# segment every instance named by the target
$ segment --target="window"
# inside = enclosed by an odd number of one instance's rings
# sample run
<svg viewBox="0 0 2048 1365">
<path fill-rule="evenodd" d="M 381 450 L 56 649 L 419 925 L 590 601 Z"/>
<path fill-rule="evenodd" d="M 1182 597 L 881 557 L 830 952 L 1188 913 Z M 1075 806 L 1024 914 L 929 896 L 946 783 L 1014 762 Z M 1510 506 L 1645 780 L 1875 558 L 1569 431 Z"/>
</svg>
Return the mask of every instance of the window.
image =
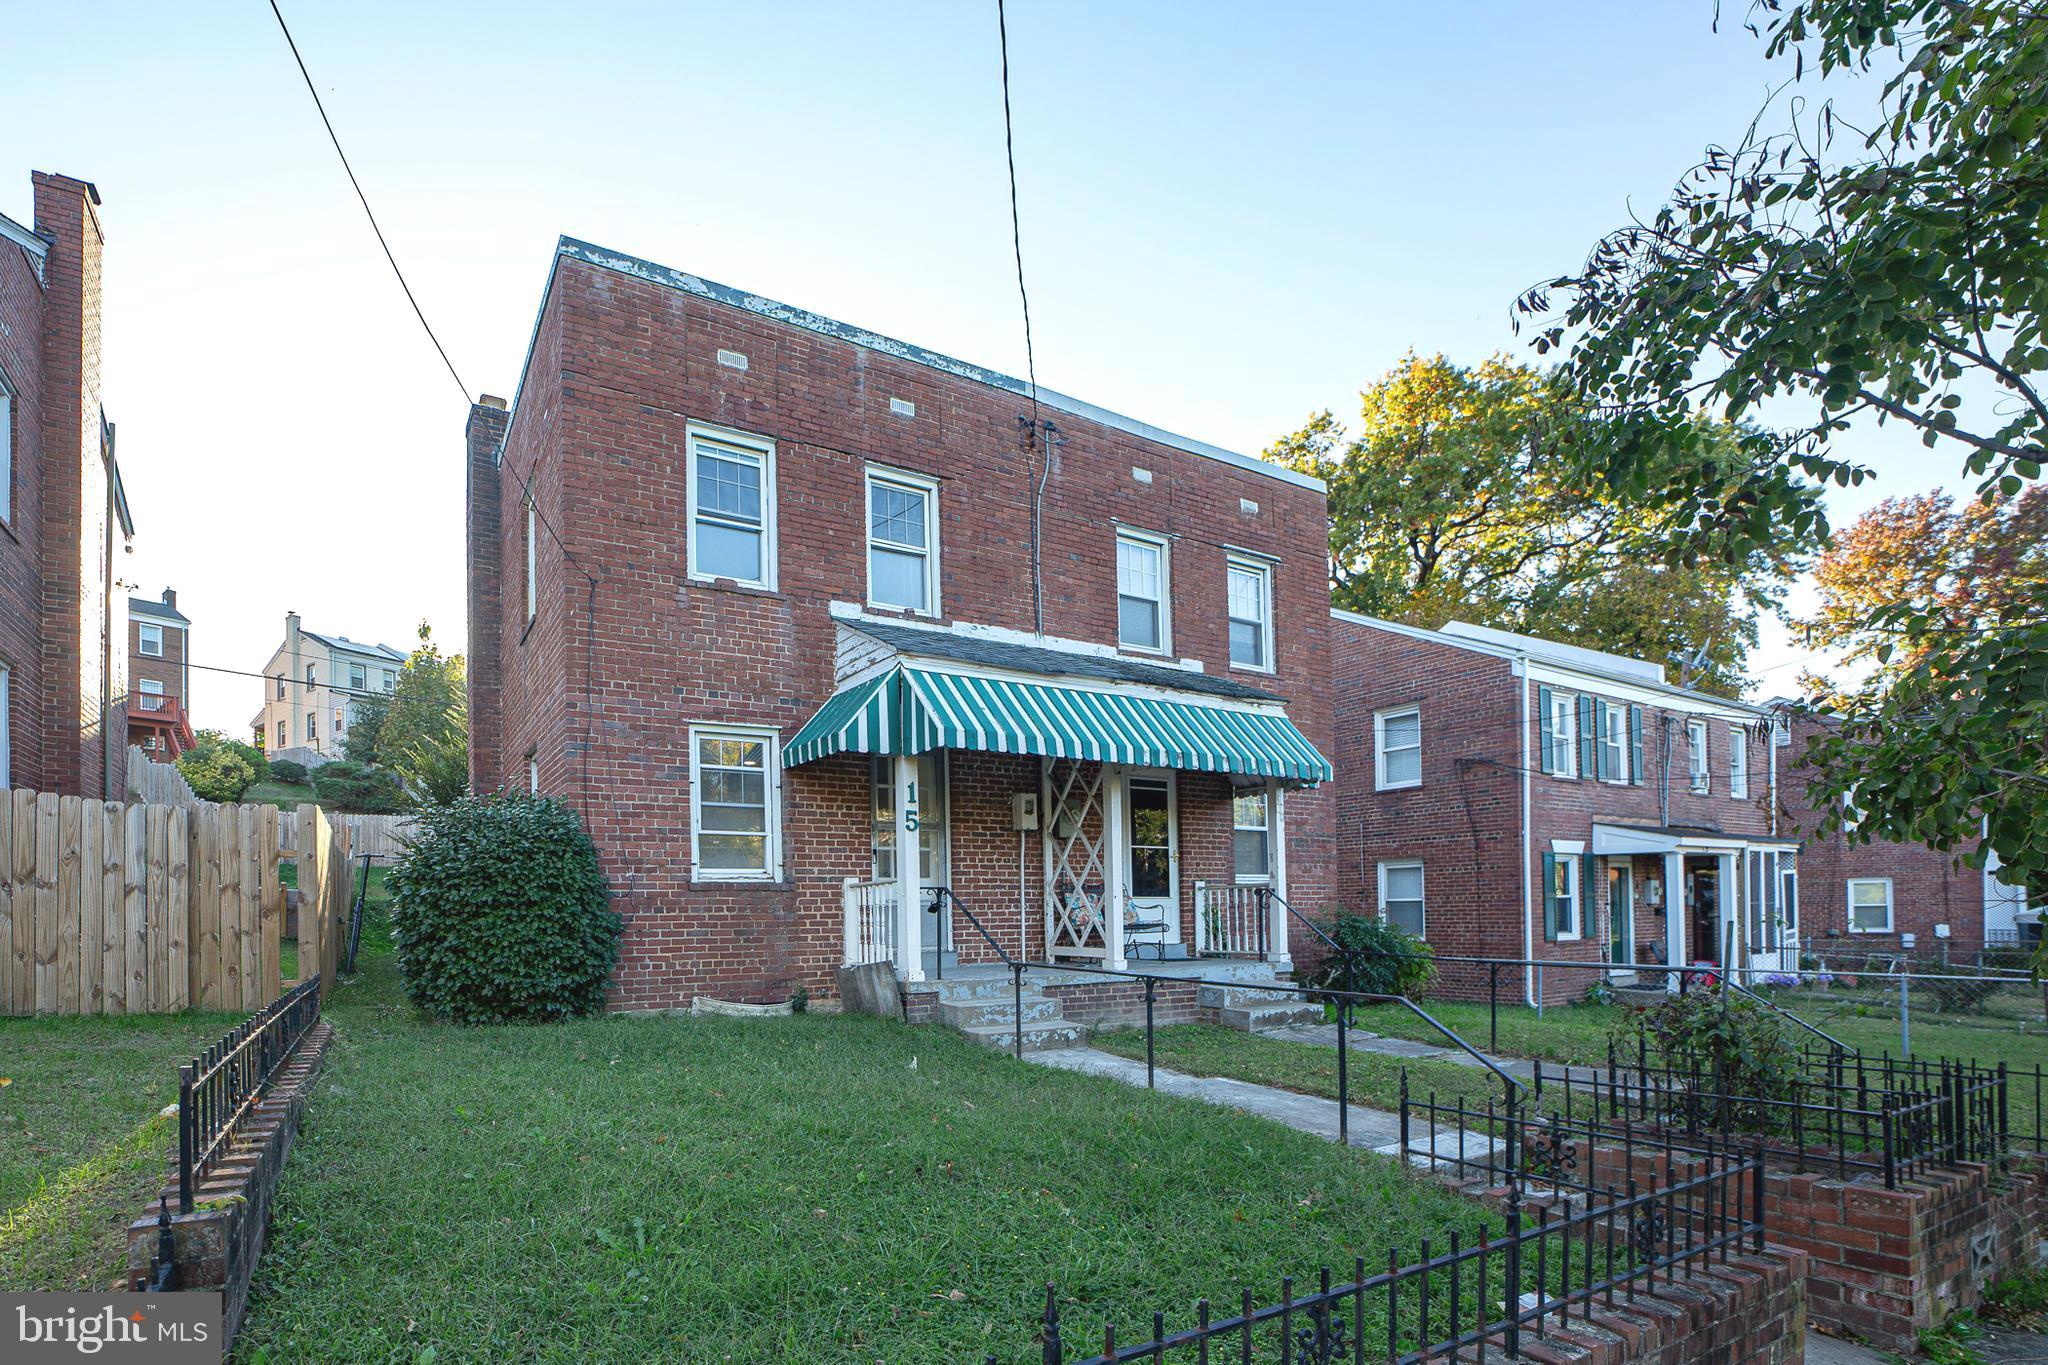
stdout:
<svg viewBox="0 0 2048 1365">
<path fill-rule="evenodd" d="M 692 427 L 687 436 L 689 537 L 688 562 L 690 576 L 701 581 L 728 579 L 742 585 L 773 589 L 775 580 L 773 443 L 734 432 L 718 432 Z"/>
<path fill-rule="evenodd" d="M 1375 714 L 1376 788 L 1382 790 L 1420 786 L 1422 776 L 1419 706 Z"/>
<path fill-rule="evenodd" d="M 1893 886 L 1890 878 L 1862 878 L 1847 880 L 1848 932 L 1888 934 L 1893 930 Z"/>
<path fill-rule="evenodd" d="M 0 374 L 0 522 L 12 523 L 13 519 L 12 490 L 14 458 L 14 393 L 4 374 Z"/>
<path fill-rule="evenodd" d="M 775 731 L 761 728 L 691 727 L 693 876 L 699 880 L 772 880 L 777 876 L 776 857 L 779 835 L 778 789 L 774 764 Z"/>
<path fill-rule="evenodd" d="M 4 667 L 0 667 L 0 788 L 11 786 L 11 734 L 10 671 Z"/>
<path fill-rule="evenodd" d="M 1232 802 L 1235 872 L 1237 883 L 1264 883 L 1270 881 L 1272 874 L 1271 806 L 1269 789 L 1261 788 L 1240 788 L 1234 793 Z"/>
<path fill-rule="evenodd" d="M 1610 783 L 1627 784 L 1631 779 L 1630 754 L 1629 712 L 1626 707 L 1599 701 L 1596 705 L 1599 717 L 1601 745 L 1600 778 Z"/>
<path fill-rule="evenodd" d="M 164 651 L 164 638 L 162 626 L 150 623 L 138 623 L 138 650 L 141 655 L 162 658 Z"/>
<path fill-rule="evenodd" d="M 1739 800 L 1748 799 L 1748 736 L 1744 727 L 1736 726 L 1729 729 L 1729 796 Z"/>
<path fill-rule="evenodd" d="M 530 794 L 539 794 L 539 770 L 536 752 L 529 751 L 526 756 L 528 789 Z"/>
<path fill-rule="evenodd" d="M 920 881 L 927 888 L 943 884 L 947 880 L 946 788 L 943 752 L 934 751 L 918 757 L 917 818 Z M 872 813 L 871 865 L 876 880 L 894 881 L 898 874 L 895 854 L 897 834 L 894 761 L 889 757 L 877 757 L 871 763 Z"/>
<path fill-rule="evenodd" d="M 1123 647 L 1163 653 L 1170 649 L 1168 610 L 1168 548 L 1165 539 L 1125 530 L 1117 536 L 1118 613 L 1118 642 Z"/>
<path fill-rule="evenodd" d="M 1382 918 L 1388 923 L 1419 938 L 1425 937 L 1424 866 L 1421 861 L 1382 862 L 1378 866 L 1379 904 Z"/>
<path fill-rule="evenodd" d="M 535 617 L 537 610 L 537 546 L 536 531 L 537 509 L 530 491 L 524 501 L 524 566 L 525 616 L 529 622 Z"/>
<path fill-rule="evenodd" d="M 365 690 L 367 685 L 367 669 L 365 664 L 351 662 L 349 666 L 349 686 L 351 690 L 359 692 Z"/>
<path fill-rule="evenodd" d="M 277 699 L 283 699 L 286 695 L 286 676 L 281 674 L 276 677 L 276 695 Z"/>
<path fill-rule="evenodd" d="M 395 689 L 395 674 L 389 670 L 382 670 L 382 690 L 388 694 L 393 693 Z"/>
<path fill-rule="evenodd" d="M 309 745 L 313 745 L 317 738 L 317 711 L 308 711 L 305 716 L 304 740 Z"/>
<path fill-rule="evenodd" d="M 315 664 L 310 662 L 306 665 L 305 672 L 305 681 L 307 686 L 312 688 L 316 683 L 316 668 Z"/>
<path fill-rule="evenodd" d="M 1563 778 L 1576 778 L 1578 774 L 1578 735 L 1576 697 L 1571 694 L 1542 689 L 1542 770 Z"/>
<path fill-rule="evenodd" d="M 914 475 L 868 469 L 867 475 L 868 559 L 868 601 L 872 606 L 903 609 L 926 615 L 937 615 L 937 486 L 934 481 Z"/>
<path fill-rule="evenodd" d="M 287 747 L 286 720 L 280 719 L 277 723 L 277 749 L 282 750 Z"/>
<path fill-rule="evenodd" d="M 146 712 L 155 712 L 163 709 L 164 684 L 158 680 L 143 679 L 138 681 L 138 689 L 140 696 L 140 709 Z"/>
<path fill-rule="evenodd" d="M 1690 779 L 1690 788 L 1694 793 L 1705 794 L 1710 790 L 1709 745 L 1709 726 L 1706 720 L 1689 720 L 1687 726 Z"/>
<path fill-rule="evenodd" d="M 343 708 L 337 707 L 333 711 L 332 726 L 332 732 L 338 739 L 345 729 Z"/>
<path fill-rule="evenodd" d="M 1272 565 L 1261 561 L 1234 557 L 1227 562 L 1227 603 L 1230 659 L 1231 665 L 1267 671 L 1273 670 L 1271 591 L 1272 587 Z"/>
<path fill-rule="evenodd" d="M 1576 940 L 1582 936 L 1582 922 L 1580 913 L 1582 884 L 1581 867 L 1584 855 L 1577 852 L 1549 852 L 1544 854 L 1545 938 L 1551 940 Z"/>
</svg>

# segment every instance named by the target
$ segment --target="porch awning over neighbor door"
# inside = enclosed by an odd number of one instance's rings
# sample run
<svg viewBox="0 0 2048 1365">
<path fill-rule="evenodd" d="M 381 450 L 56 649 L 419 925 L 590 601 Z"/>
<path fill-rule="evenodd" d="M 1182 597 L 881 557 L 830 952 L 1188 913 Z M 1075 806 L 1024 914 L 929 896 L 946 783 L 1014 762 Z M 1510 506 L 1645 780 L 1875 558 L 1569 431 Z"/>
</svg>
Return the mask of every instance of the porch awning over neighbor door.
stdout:
<svg viewBox="0 0 2048 1365">
<path fill-rule="evenodd" d="M 913 754 L 948 748 L 1262 776 L 1308 785 L 1330 780 L 1332 766 L 1278 708 L 1208 700 L 1178 700 L 1121 688 L 1099 689 L 901 665 L 840 690 L 809 720 L 783 752 L 790 767 L 836 753 Z"/>
</svg>

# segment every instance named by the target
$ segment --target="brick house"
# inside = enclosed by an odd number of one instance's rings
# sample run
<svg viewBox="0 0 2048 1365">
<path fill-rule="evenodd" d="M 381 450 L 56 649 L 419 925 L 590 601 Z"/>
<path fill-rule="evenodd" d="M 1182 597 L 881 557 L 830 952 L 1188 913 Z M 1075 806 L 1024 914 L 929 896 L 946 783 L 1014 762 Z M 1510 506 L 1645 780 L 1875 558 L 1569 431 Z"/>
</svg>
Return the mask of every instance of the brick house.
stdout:
<svg viewBox="0 0 2048 1365">
<path fill-rule="evenodd" d="M 131 699 L 127 718 L 131 742 L 158 761 L 171 762 L 194 745 L 195 738 L 190 721 L 190 620 L 178 609 L 175 589 L 166 588 L 160 599 L 128 597 L 128 650 Z"/>
<path fill-rule="evenodd" d="M 1574 999 L 1598 978 L 1665 985 L 1670 975 L 1632 969 L 1702 961 L 1769 969 L 1794 958 L 1799 922 L 1797 842 L 1773 828 L 1774 754 L 1764 708 L 1670 684 L 1657 664 L 1459 622 L 1434 631 L 1333 610 L 1337 754 L 1337 859 L 1340 894 L 1423 936 L 1440 955 L 1587 963 L 1588 970 L 1554 969 L 1541 974 L 1545 1002 Z M 1444 992 L 1485 997 L 1489 970 L 1443 964 Z M 1539 973 L 1526 966 L 1500 972 L 1500 991 L 1534 1000 Z"/>
<path fill-rule="evenodd" d="M 33 226 L 0 216 L 0 785 L 118 800 L 124 795 L 127 748 L 125 595 L 115 594 L 116 561 L 134 534 L 115 456 L 115 430 L 101 404 L 102 233 L 95 187 L 68 176 L 38 172 L 33 174 Z"/>
<path fill-rule="evenodd" d="M 472 785 L 557 794 L 583 812 L 627 926 L 614 1007 L 674 1006 L 700 994 L 754 1002 L 833 992 L 841 965 L 886 960 L 910 987 L 944 967 L 950 979 L 994 959 L 988 938 L 1027 958 L 1121 967 L 1139 955 L 1289 968 L 1288 908 L 1331 909 L 1330 688 L 1325 494 L 1321 482 L 1043 390 L 1007 376 L 629 256 L 563 238 L 556 251 L 514 403 L 481 398 L 467 422 Z"/>
<path fill-rule="evenodd" d="M 1784 828 L 1803 837 L 1801 868 L 1807 894 L 1801 933 L 1810 946 L 1834 962 L 1844 961 L 1846 954 L 1865 952 L 1973 958 L 1987 942 L 2013 942 L 2018 936 L 2017 914 L 1994 875 L 1957 861 L 1975 848 L 1975 839 L 1965 839 L 1954 852 L 1884 840 L 1852 844 L 1843 830 L 1818 837 L 1822 814 L 1810 792 L 1811 773 L 1802 762 L 1808 746 L 1825 730 L 1826 722 L 1812 714 L 1792 712 L 1784 733 L 1784 775 L 1781 781 Z"/>
</svg>

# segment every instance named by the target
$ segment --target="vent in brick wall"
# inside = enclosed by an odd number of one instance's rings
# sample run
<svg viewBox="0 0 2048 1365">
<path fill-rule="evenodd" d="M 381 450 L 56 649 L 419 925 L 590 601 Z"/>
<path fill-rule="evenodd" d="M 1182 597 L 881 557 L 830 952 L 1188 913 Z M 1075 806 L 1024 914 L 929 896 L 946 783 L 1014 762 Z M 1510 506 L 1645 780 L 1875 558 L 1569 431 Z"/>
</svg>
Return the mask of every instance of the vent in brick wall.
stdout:
<svg viewBox="0 0 2048 1365">
<path fill-rule="evenodd" d="M 1261 510 L 1258 502 L 1247 498 L 1240 498 L 1240 512 L 1246 516 L 1257 516 Z"/>
<path fill-rule="evenodd" d="M 915 417 L 916 413 L 915 403 L 905 399 L 892 397 L 889 401 L 890 410 L 895 415 L 908 418 Z"/>
<path fill-rule="evenodd" d="M 1143 467 L 1133 466 L 1131 470 L 1132 477 L 1137 483 L 1149 485 L 1153 482 L 1153 474 L 1151 470 Z"/>
<path fill-rule="evenodd" d="M 744 372 L 749 369 L 749 361 L 747 355 L 732 350 L 720 348 L 716 354 L 717 363 L 721 366 Z"/>
</svg>

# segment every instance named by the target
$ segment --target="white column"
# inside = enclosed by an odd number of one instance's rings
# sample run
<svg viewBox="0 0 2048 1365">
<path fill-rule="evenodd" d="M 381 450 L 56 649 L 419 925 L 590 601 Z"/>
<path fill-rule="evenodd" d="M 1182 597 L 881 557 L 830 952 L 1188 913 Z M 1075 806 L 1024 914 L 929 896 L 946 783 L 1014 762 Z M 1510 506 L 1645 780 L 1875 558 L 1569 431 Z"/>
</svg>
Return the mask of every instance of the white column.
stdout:
<svg viewBox="0 0 2048 1365">
<path fill-rule="evenodd" d="M 1688 961 L 1685 917 L 1686 911 L 1683 899 L 1683 856 L 1673 851 L 1663 856 L 1666 918 L 1666 964 L 1672 967 L 1683 967 Z M 1667 974 L 1666 985 L 1668 991 L 1676 994 L 1681 980 L 1676 974 Z"/>
<path fill-rule="evenodd" d="M 1722 935 L 1722 950 L 1727 959 L 1722 965 L 1730 979 L 1746 985 L 1747 951 L 1748 936 L 1744 916 L 1745 899 L 1741 894 L 1741 879 L 1745 870 L 1737 854 L 1720 854 L 1717 858 L 1721 870 L 1718 889 L 1718 904 Z"/>
<path fill-rule="evenodd" d="M 858 882 L 856 878 L 849 876 L 842 879 L 842 892 L 844 919 L 842 961 L 844 965 L 854 965 L 862 961 L 860 937 Z"/>
<path fill-rule="evenodd" d="M 1104 834 L 1105 864 L 1103 933 L 1106 951 L 1106 968 L 1119 971 L 1126 969 L 1124 937 L 1124 913 L 1128 890 L 1129 853 L 1124 776 L 1122 768 L 1106 767 L 1104 773 Z"/>
<path fill-rule="evenodd" d="M 920 861 L 918 765 L 915 755 L 896 755 L 894 762 L 898 912 L 898 967 L 904 982 L 923 981 L 921 936 L 923 911 Z"/>
<path fill-rule="evenodd" d="M 1283 898 L 1288 897 L 1284 789 L 1278 781 L 1268 781 L 1268 806 L 1271 846 L 1271 883 L 1277 895 Z M 1290 917 L 1282 906 L 1276 903 L 1270 907 L 1271 916 L 1269 960 L 1278 971 L 1291 969 L 1291 955 L 1288 936 Z"/>
</svg>

